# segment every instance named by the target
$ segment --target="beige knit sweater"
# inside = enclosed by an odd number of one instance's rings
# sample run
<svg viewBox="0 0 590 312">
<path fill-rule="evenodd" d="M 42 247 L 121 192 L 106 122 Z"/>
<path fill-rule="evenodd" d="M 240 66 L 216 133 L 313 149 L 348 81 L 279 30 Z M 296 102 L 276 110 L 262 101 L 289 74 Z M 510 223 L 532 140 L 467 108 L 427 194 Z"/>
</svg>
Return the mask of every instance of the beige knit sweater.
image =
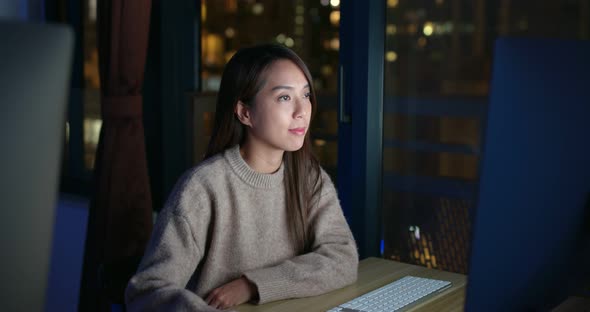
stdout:
<svg viewBox="0 0 590 312">
<path fill-rule="evenodd" d="M 295 245 L 289 240 L 283 180 L 283 166 L 274 174 L 263 174 L 253 171 L 240 156 L 239 147 L 235 146 L 216 156 L 212 157 L 188 172 L 180 179 L 158 218 L 149 244 L 137 273 L 131 278 L 126 291 L 127 311 L 217 311 L 206 304 L 203 299 L 212 290 L 243 275 L 256 285 L 259 293 L 259 304 L 281 299 L 319 295 L 352 284 L 357 278 L 358 255 L 354 239 L 342 213 L 336 191 L 328 175 L 322 170 L 323 187 L 318 205 L 312 208 L 309 217 L 312 241 L 311 253 L 297 255 Z"/>
</svg>

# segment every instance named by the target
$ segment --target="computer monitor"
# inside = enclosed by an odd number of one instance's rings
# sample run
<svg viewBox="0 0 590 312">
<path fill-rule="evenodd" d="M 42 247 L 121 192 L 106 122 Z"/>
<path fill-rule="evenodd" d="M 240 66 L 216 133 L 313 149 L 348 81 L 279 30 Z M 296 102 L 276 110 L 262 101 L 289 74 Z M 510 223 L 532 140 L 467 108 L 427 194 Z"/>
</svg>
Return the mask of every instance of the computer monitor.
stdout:
<svg viewBox="0 0 590 312">
<path fill-rule="evenodd" d="M 498 40 L 495 46 L 489 108 L 481 161 L 479 191 L 474 221 L 465 311 L 543 311 L 554 307 L 567 298 L 583 279 L 588 277 L 590 234 L 589 213 L 590 183 L 590 42 L 534 39 L 507 39 Z"/>
<path fill-rule="evenodd" d="M 30 24 L 0 20 L 0 231 L 0 264 L 1 278 L 0 303 L 2 311 L 42 311 L 44 307 L 57 193 L 59 165 L 65 125 L 65 116 L 73 47 L 73 35 L 70 29 L 62 26 Z"/>
</svg>

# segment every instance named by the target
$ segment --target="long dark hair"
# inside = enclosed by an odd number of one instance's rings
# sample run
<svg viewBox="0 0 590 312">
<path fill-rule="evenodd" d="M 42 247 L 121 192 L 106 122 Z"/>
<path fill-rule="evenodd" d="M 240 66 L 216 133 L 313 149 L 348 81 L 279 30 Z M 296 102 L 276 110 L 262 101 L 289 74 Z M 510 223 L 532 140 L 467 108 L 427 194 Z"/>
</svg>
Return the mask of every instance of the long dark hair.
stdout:
<svg viewBox="0 0 590 312">
<path fill-rule="evenodd" d="M 307 67 L 298 55 L 290 49 L 279 45 L 265 44 L 241 49 L 232 57 L 225 67 L 222 77 L 217 100 L 214 126 L 205 159 L 223 151 L 237 144 L 243 144 L 246 138 L 246 128 L 238 119 L 234 112 L 239 100 L 249 106 L 254 105 L 254 98 L 264 85 L 264 73 L 276 60 L 289 60 L 299 67 L 305 76 L 310 87 L 310 99 L 312 106 L 312 119 L 315 114 L 317 104 L 311 76 Z M 310 239 L 308 231 L 308 215 L 311 207 L 317 203 L 318 195 L 322 185 L 320 165 L 317 159 L 313 154 L 308 131 L 305 137 L 302 148 L 293 152 L 286 151 L 283 156 L 284 166 L 284 183 L 286 198 L 286 204 L 289 226 L 289 232 L 302 254 L 309 249 Z"/>
</svg>

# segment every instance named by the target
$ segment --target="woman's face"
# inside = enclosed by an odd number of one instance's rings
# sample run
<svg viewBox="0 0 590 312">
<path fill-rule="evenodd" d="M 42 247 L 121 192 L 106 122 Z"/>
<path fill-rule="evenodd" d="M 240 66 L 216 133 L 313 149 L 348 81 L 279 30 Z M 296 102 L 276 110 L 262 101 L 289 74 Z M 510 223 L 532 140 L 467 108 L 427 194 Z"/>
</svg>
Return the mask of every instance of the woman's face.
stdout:
<svg viewBox="0 0 590 312">
<path fill-rule="evenodd" d="M 256 148 L 271 151 L 295 151 L 301 148 L 310 123 L 312 107 L 310 100 L 311 93 L 309 84 L 305 76 L 298 66 L 288 60 L 278 60 L 271 64 L 263 74 L 264 84 L 254 99 L 254 103 L 248 109 L 249 118 L 247 143 Z"/>
</svg>

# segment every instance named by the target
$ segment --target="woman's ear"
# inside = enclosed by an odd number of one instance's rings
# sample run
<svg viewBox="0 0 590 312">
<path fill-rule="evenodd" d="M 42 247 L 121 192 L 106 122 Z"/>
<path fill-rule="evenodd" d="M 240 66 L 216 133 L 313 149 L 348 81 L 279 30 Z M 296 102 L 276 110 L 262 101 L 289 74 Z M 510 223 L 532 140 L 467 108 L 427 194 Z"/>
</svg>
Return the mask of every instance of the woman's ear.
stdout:
<svg viewBox="0 0 590 312">
<path fill-rule="evenodd" d="M 235 108 L 235 113 L 237 117 L 240 121 L 243 124 L 251 127 L 252 125 L 250 118 L 250 112 L 249 108 L 246 104 L 239 100 Z"/>
</svg>

